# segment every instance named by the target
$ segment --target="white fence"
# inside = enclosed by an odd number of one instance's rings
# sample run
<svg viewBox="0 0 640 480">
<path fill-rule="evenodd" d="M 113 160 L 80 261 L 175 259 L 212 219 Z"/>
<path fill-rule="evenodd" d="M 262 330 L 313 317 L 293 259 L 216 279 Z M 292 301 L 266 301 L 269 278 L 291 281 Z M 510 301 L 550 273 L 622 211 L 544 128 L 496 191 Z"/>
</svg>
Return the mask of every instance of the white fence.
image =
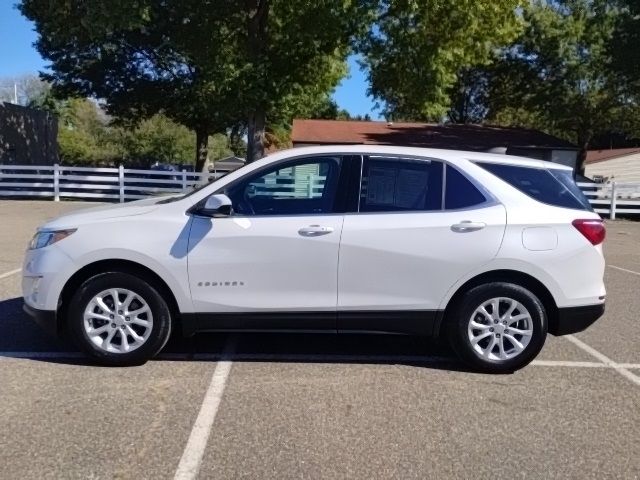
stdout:
<svg viewBox="0 0 640 480">
<path fill-rule="evenodd" d="M 619 215 L 630 216 L 640 216 L 640 183 L 612 182 L 607 184 L 587 183 L 578 183 L 578 185 L 586 196 L 596 212 L 614 219 Z"/>
<path fill-rule="evenodd" d="M 67 197 L 87 200 L 124 201 L 145 198 L 151 195 L 156 195 L 187 192 L 197 186 L 217 178 L 220 174 L 135 169 L 115 168 L 100 168 L 55 166 L 28 166 L 0 165 L 0 197 L 47 197 L 56 200 Z M 613 219 L 617 216 L 640 216 L 640 183 L 611 182 L 606 184 L 586 183 L 578 184 L 593 206 L 596 212 Z M 287 194 L 291 196 L 306 195 L 310 198 L 317 196 L 325 178 L 318 175 L 311 175 L 304 189 L 305 193 L 297 191 L 299 186 L 287 185 L 290 176 L 274 180 L 273 185 L 267 184 L 256 185 L 257 190 L 254 194 L 266 196 Z"/>
<path fill-rule="evenodd" d="M 112 201 L 116 200 L 120 202 L 144 198 L 150 195 L 178 193 L 187 192 L 196 186 L 214 179 L 218 175 L 180 171 L 169 171 L 116 168 L 100 168 L 55 166 L 26 166 L 0 165 L 0 197 L 51 197 L 56 201 L 64 197 L 83 199 Z"/>
</svg>

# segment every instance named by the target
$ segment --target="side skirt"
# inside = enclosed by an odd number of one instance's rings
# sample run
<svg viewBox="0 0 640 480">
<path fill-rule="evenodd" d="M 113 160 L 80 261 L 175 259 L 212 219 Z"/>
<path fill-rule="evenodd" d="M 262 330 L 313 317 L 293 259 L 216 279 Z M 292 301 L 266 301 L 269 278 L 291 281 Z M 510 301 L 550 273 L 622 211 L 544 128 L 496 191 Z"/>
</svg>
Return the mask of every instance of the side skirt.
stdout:
<svg viewBox="0 0 640 480">
<path fill-rule="evenodd" d="M 329 312 L 273 312 L 193 313 L 181 313 L 183 336 L 190 336 L 198 332 L 228 332 L 232 331 L 259 332 L 294 332 L 343 333 L 371 333 L 433 336 L 438 333 L 442 312 L 437 310 L 403 311 L 351 311 Z"/>
</svg>

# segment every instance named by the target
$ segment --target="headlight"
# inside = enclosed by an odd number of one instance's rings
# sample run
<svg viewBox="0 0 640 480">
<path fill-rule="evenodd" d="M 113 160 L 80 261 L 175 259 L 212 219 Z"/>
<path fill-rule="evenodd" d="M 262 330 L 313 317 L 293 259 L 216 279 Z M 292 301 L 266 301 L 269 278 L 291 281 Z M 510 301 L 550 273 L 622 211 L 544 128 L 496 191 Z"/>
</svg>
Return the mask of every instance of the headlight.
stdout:
<svg viewBox="0 0 640 480">
<path fill-rule="evenodd" d="M 65 238 L 74 233 L 77 229 L 64 229 L 66 230 L 46 231 L 41 231 L 36 233 L 33 237 L 29 245 L 29 249 L 39 249 L 53 244 Z"/>
</svg>

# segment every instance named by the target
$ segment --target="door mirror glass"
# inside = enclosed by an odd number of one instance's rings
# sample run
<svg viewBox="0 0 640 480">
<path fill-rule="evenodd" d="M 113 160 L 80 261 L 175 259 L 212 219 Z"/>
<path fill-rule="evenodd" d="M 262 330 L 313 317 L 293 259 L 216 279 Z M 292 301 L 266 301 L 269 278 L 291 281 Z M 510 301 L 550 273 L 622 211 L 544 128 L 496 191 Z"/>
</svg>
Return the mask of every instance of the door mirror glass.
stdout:
<svg viewBox="0 0 640 480">
<path fill-rule="evenodd" d="M 198 212 L 200 215 L 212 217 L 224 217 L 232 215 L 232 201 L 224 194 L 215 194 L 208 197 L 203 207 Z"/>
</svg>

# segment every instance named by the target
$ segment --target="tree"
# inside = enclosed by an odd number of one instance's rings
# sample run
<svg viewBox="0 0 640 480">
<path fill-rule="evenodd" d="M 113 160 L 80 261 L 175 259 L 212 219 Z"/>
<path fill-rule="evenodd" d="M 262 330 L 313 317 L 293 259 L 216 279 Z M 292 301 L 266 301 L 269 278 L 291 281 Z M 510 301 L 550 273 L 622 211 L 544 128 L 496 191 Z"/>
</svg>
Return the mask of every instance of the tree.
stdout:
<svg viewBox="0 0 640 480">
<path fill-rule="evenodd" d="M 618 19 L 611 44 L 610 53 L 612 57 L 612 66 L 619 73 L 623 75 L 625 80 L 636 90 L 640 88 L 640 0 L 620 0 L 621 12 Z"/>
<path fill-rule="evenodd" d="M 386 117 L 396 119 L 413 119 L 440 120 L 450 107 L 450 97 L 459 71 L 490 63 L 496 48 L 508 44 L 517 36 L 520 26 L 516 9 L 521 2 L 517 0 L 387 0 L 381 2 L 377 19 L 370 27 L 366 40 L 362 42 L 363 64 L 368 70 L 370 85 L 369 93 L 384 103 Z"/>
<path fill-rule="evenodd" d="M 370 18 L 369 13 L 374 2 L 367 0 L 320 0 L 313 2 L 306 0 L 244 0 L 242 8 L 242 19 L 244 28 L 239 29 L 237 69 L 240 73 L 237 80 L 238 95 L 247 118 L 248 148 L 247 156 L 248 162 L 263 155 L 265 143 L 264 131 L 268 123 L 279 124 L 277 120 L 272 123 L 268 115 L 285 109 L 296 110 L 290 104 L 310 97 L 315 98 L 332 90 L 344 73 L 344 63 L 353 39 L 363 32 Z"/>
<path fill-rule="evenodd" d="M 219 0 L 211 3 L 198 0 L 143 0 L 133 3 L 123 0 L 108 2 L 100 0 L 23 0 L 19 8 L 35 25 L 40 35 L 36 45 L 43 57 L 51 62 L 51 73 L 44 75 L 58 92 L 105 99 L 107 111 L 119 119 L 138 120 L 161 112 L 196 132 L 196 165 L 199 170 L 206 164 L 208 138 L 211 133 L 225 132 L 240 123 L 248 129 L 248 161 L 262 155 L 267 114 L 282 107 L 283 103 L 312 90 L 330 90 L 336 83 L 334 66 L 345 58 L 350 40 L 364 20 L 362 0 L 324 0 L 313 2 L 302 0 Z"/>
<path fill-rule="evenodd" d="M 521 11 L 525 27 L 521 36 L 505 53 L 493 70 L 489 96 L 489 119 L 504 124 L 517 124 L 540 129 L 566 138 L 578 144 L 580 149 L 576 171 L 581 170 L 591 140 L 595 134 L 623 127 L 628 119 L 638 115 L 635 104 L 625 91 L 625 86 L 611 68 L 610 46 L 619 11 L 609 0 L 572 0 L 549 2 L 542 0 L 534 0 Z"/>
<path fill-rule="evenodd" d="M 58 144 L 61 161 L 66 164 L 109 165 L 123 164 L 129 166 L 147 168 L 156 162 L 174 164 L 184 164 L 192 162 L 195 150 L 194 133 L 185 127 L 160 114 L 139 122 L 116 125 L 95 101 L 77 98 L 57 101 L 53 110 L 59 117 Z M 208 140 L 211 159 L 216 160 L 232 154 L 227 136 L 223 134 L 214 134 Z"/>
<path fill-rule="evenodd" d="M 194 133 L 185 127 L 160 114 L 157 114 L 150 118 L 131 125 L 110 126 L 108 130 L 108 142 L 117 152 L 120 162 L 146 168 L 156 162 L 174 164 L 192 163 L 195 151 Z"/>
<path fill-rule="evenodd" d="M 111 143 L 108 128 L 108 119 L 94 102 L 86 99 L 75 98 L 64 101 L 57 102 L 54 112 L 59 116 L 58 141 L 59 153 L 61 162 L 65 164 L 87 164 L 91 165 L 108 164 L 119 157 L 118 149 Z"/>
<path fill-rule="evenodd" d="M 230 33 L 223 21 L 228 15 L 231 2 L 217 2 L 209 6 L 194 0 L 159 2 L 150 0 L 133 3 L 123 0 L 105 2 L 98 0 L 24 0 L 20 5 L 21 12 L 35 23 L 39 36 L 36 46 L 43 57 L 51 62 L 51 73 L 42 76 L 51 82 L 57 94 L 65 96 L 74 95 L 104 99 L 108 113 L 123 121 L 138 121 L 162 112 L 172 119 L 193 130 L 196 135 L 196 166 L 200 171 L 206 163 L 209 134 L 224 131 L 231 122 L 228 79 L 231 75 L 224 62 L 224 40 Z"/>
<path fill-rule="evenodd" d="M 488 92 L 489 74 L 486 68 L 482 67 L 462 68 L 458 73 L 456 82 L 449 93 L 450 101 L 450 107 L 447 113 L 448 122 L 460 124 L 479 123 L 484 122 L 487 112 L 487 98 Z"/>
<path fill-rule="evenodd" d="M 14 96 L 17 94 L 17 102 L 19 105 L 37 108 L 41 107 L 49 100 L 51 87 L 49 83 L 45 82 L 36 75 L 28 75 L 13 77 L 4 77 L 0 78 L 0 101 L 9 102 L 15 102 Z"/>
</svg>

